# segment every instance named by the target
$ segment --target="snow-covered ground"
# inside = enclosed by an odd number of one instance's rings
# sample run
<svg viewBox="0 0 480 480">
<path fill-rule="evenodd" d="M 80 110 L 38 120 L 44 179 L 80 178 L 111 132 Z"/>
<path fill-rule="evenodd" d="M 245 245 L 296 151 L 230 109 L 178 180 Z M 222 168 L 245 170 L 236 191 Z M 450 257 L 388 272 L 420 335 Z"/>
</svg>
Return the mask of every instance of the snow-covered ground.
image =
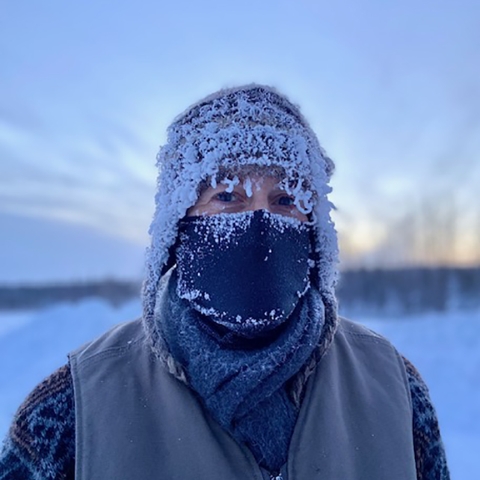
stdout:
<svg viewBox="0 0 480 480">
<path fill-rule="evenodd" d="M 402 353 L 413 361 L 428 383 L 440 420 L 453 480 L 480 478 L 480 366 L 480 312 L 466 313 L 457 312 L 446 314 L 430 314 L 422 316 L 379 320 L 368 318 L 354 318 L 388 337 Z M 66 361 L 66 353 L 104 331 L 111 325 L 137 317 L 140 312 L 139 302 L 132 302 L 116 310 L 102 301 L 91 300 L 71 305 L 60 305 L 46 310 L 11 314 L 0 314 L 0 437 L 4 436 L 15 410 L 25 396 L 40 380 Z"/>
</svg>

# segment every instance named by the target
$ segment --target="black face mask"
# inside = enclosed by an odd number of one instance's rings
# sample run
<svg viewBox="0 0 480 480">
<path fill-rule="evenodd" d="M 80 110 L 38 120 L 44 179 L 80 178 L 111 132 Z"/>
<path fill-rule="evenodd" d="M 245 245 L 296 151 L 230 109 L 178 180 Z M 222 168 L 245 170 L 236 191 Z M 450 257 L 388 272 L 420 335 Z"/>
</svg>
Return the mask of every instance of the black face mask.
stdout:
<svg viewBox="0 0 480 480">
<path fill-rule="evenodd" d="M 311 261 L 311 226 L 298 220 L 263 211 L 233 214 L 219 214 L 210 216 L 190 217 L 180 222 L 176 258 L 178 274 L 178 285 L 177 292 L 181 298 L 188 300 L 194 308 L 215 322 L 241 335 L 251 336 L 274 329 L 286 320 L 310 285 L 309 276 Z"/>
</svg>

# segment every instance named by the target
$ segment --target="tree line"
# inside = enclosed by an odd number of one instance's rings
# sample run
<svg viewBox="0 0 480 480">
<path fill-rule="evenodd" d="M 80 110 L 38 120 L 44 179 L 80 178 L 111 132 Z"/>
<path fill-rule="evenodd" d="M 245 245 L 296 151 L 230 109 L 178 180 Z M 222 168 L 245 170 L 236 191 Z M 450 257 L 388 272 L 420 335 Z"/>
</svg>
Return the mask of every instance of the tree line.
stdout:
<svg viewBox="0 0 480 480">
<path fill-rule="evenodd" d="M 470 310 L 480 309 L 480 267 L 461 268 L 451 267 L 412 267 L 392 269 L 355 269 L 342 272 L 337 291 L 341 313 L 348 315 L 357 314 L 386 314 L 390 316 L 412 314 L 429 311 Z M 0 286 L 0 310 L 22 310 L 43 308 L 62 302 L 78 302 L 88 298 L 98 298 L 106 301 L 114 306 L 118 306 L 128 301 L 140 298 L 141 282 L 107 280 L 106 281 L 37 286 Z"/>
</svg>

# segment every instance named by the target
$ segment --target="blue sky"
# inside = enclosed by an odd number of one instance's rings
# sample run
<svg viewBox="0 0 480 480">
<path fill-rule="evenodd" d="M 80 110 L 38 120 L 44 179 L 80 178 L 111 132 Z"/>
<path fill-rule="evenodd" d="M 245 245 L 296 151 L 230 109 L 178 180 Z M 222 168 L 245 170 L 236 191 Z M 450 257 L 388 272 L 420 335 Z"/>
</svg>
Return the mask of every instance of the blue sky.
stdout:
<svg viewBox="0 0 480 480">
<path fill-rule="evenodd" d="M 169 121 L 191 103 L 219 88 L 253 81 L 275 85 L 301 106 L 327 151 L 338 165 L 332 198 L 338 208 L 335 219 L 342 236 L 344 260 L 374 256 L 404 221 L 424 218 L 418 212 L 426 205 L 455 209 L 456 228 L 463 233 L 452 255 L 460 261 L 471 261 L 479 249 L 475 232 L 480 230 L 477 187 L 480 183 L 480 3 L 474 0 L 420 1 L 340 0 L 336 2 L 296 0 L 232 1 L 92 1 L 75 2 L 22 0 L 3 3 L 0 18 L 0 218 L 8 218 L 1 236 L 10 241 L 32 221 L 32 249 L 55 262 L 55 240 L 40 248 L 34 241 L 36 233 L 54 239 L 56 229 L 73 227 L 94 239 L 97 234 L 141 251 L 148 241 L 146 233 L 153 210 L 155 179 L 155 155 Z M 84 248 L 80 233 L 69 242 L 72 255 Z M 12 253 L 21 262 L 29 242 Z M 0 281 L 17 278 L 13 266 Z M 77 275 L 76 270 L 65 265 L 65 277 Z M 22 228 L 12 228 L 15 217 Z"/>
</svg>

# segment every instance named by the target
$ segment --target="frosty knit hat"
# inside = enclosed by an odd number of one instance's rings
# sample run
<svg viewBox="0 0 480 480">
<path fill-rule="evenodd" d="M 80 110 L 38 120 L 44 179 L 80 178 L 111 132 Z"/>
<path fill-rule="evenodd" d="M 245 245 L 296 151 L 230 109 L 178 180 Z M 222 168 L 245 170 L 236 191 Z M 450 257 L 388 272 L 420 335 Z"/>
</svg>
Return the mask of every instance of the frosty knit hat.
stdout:
<svg viewBox="0 0 480 480">
<path fill-rule="evenodd" d="M 272 87 L 252 84 L 234 88 L 221 90 L 196 103 L 175 119 L 168 129 L 167 143 L 161 147 L 157 157 L 159 171 L 154 216 L 150 228 L 151 244 L 146 253 L 146 275 L 142 291 L 144 320 L 147 324 L 153 321 L 157 291 L 161 277 L 171 265 L 172 254 L 170 250 L 176 241 L 179 221 L 185 216 L 188 209 L 197 202 L 201 185 L 214 186 L 226 176 L 228 181 L 239 181 L 234 174 L 244 168 L 257 166 L 282 172 L 282 186 L 294 199 L 296 207 L 309 215 L 314 224 L 318 285 L 326 310 L 336 317 L 336 303 L 334 291 L 337 275 L 338 252 L 336 231 L 330 216 L 332 206 L 327 197 L 331 190 L 329 182 L 334 169 L 334 163 L 325 153 L 308 123 L 295 105 Z"/>
</svg>

